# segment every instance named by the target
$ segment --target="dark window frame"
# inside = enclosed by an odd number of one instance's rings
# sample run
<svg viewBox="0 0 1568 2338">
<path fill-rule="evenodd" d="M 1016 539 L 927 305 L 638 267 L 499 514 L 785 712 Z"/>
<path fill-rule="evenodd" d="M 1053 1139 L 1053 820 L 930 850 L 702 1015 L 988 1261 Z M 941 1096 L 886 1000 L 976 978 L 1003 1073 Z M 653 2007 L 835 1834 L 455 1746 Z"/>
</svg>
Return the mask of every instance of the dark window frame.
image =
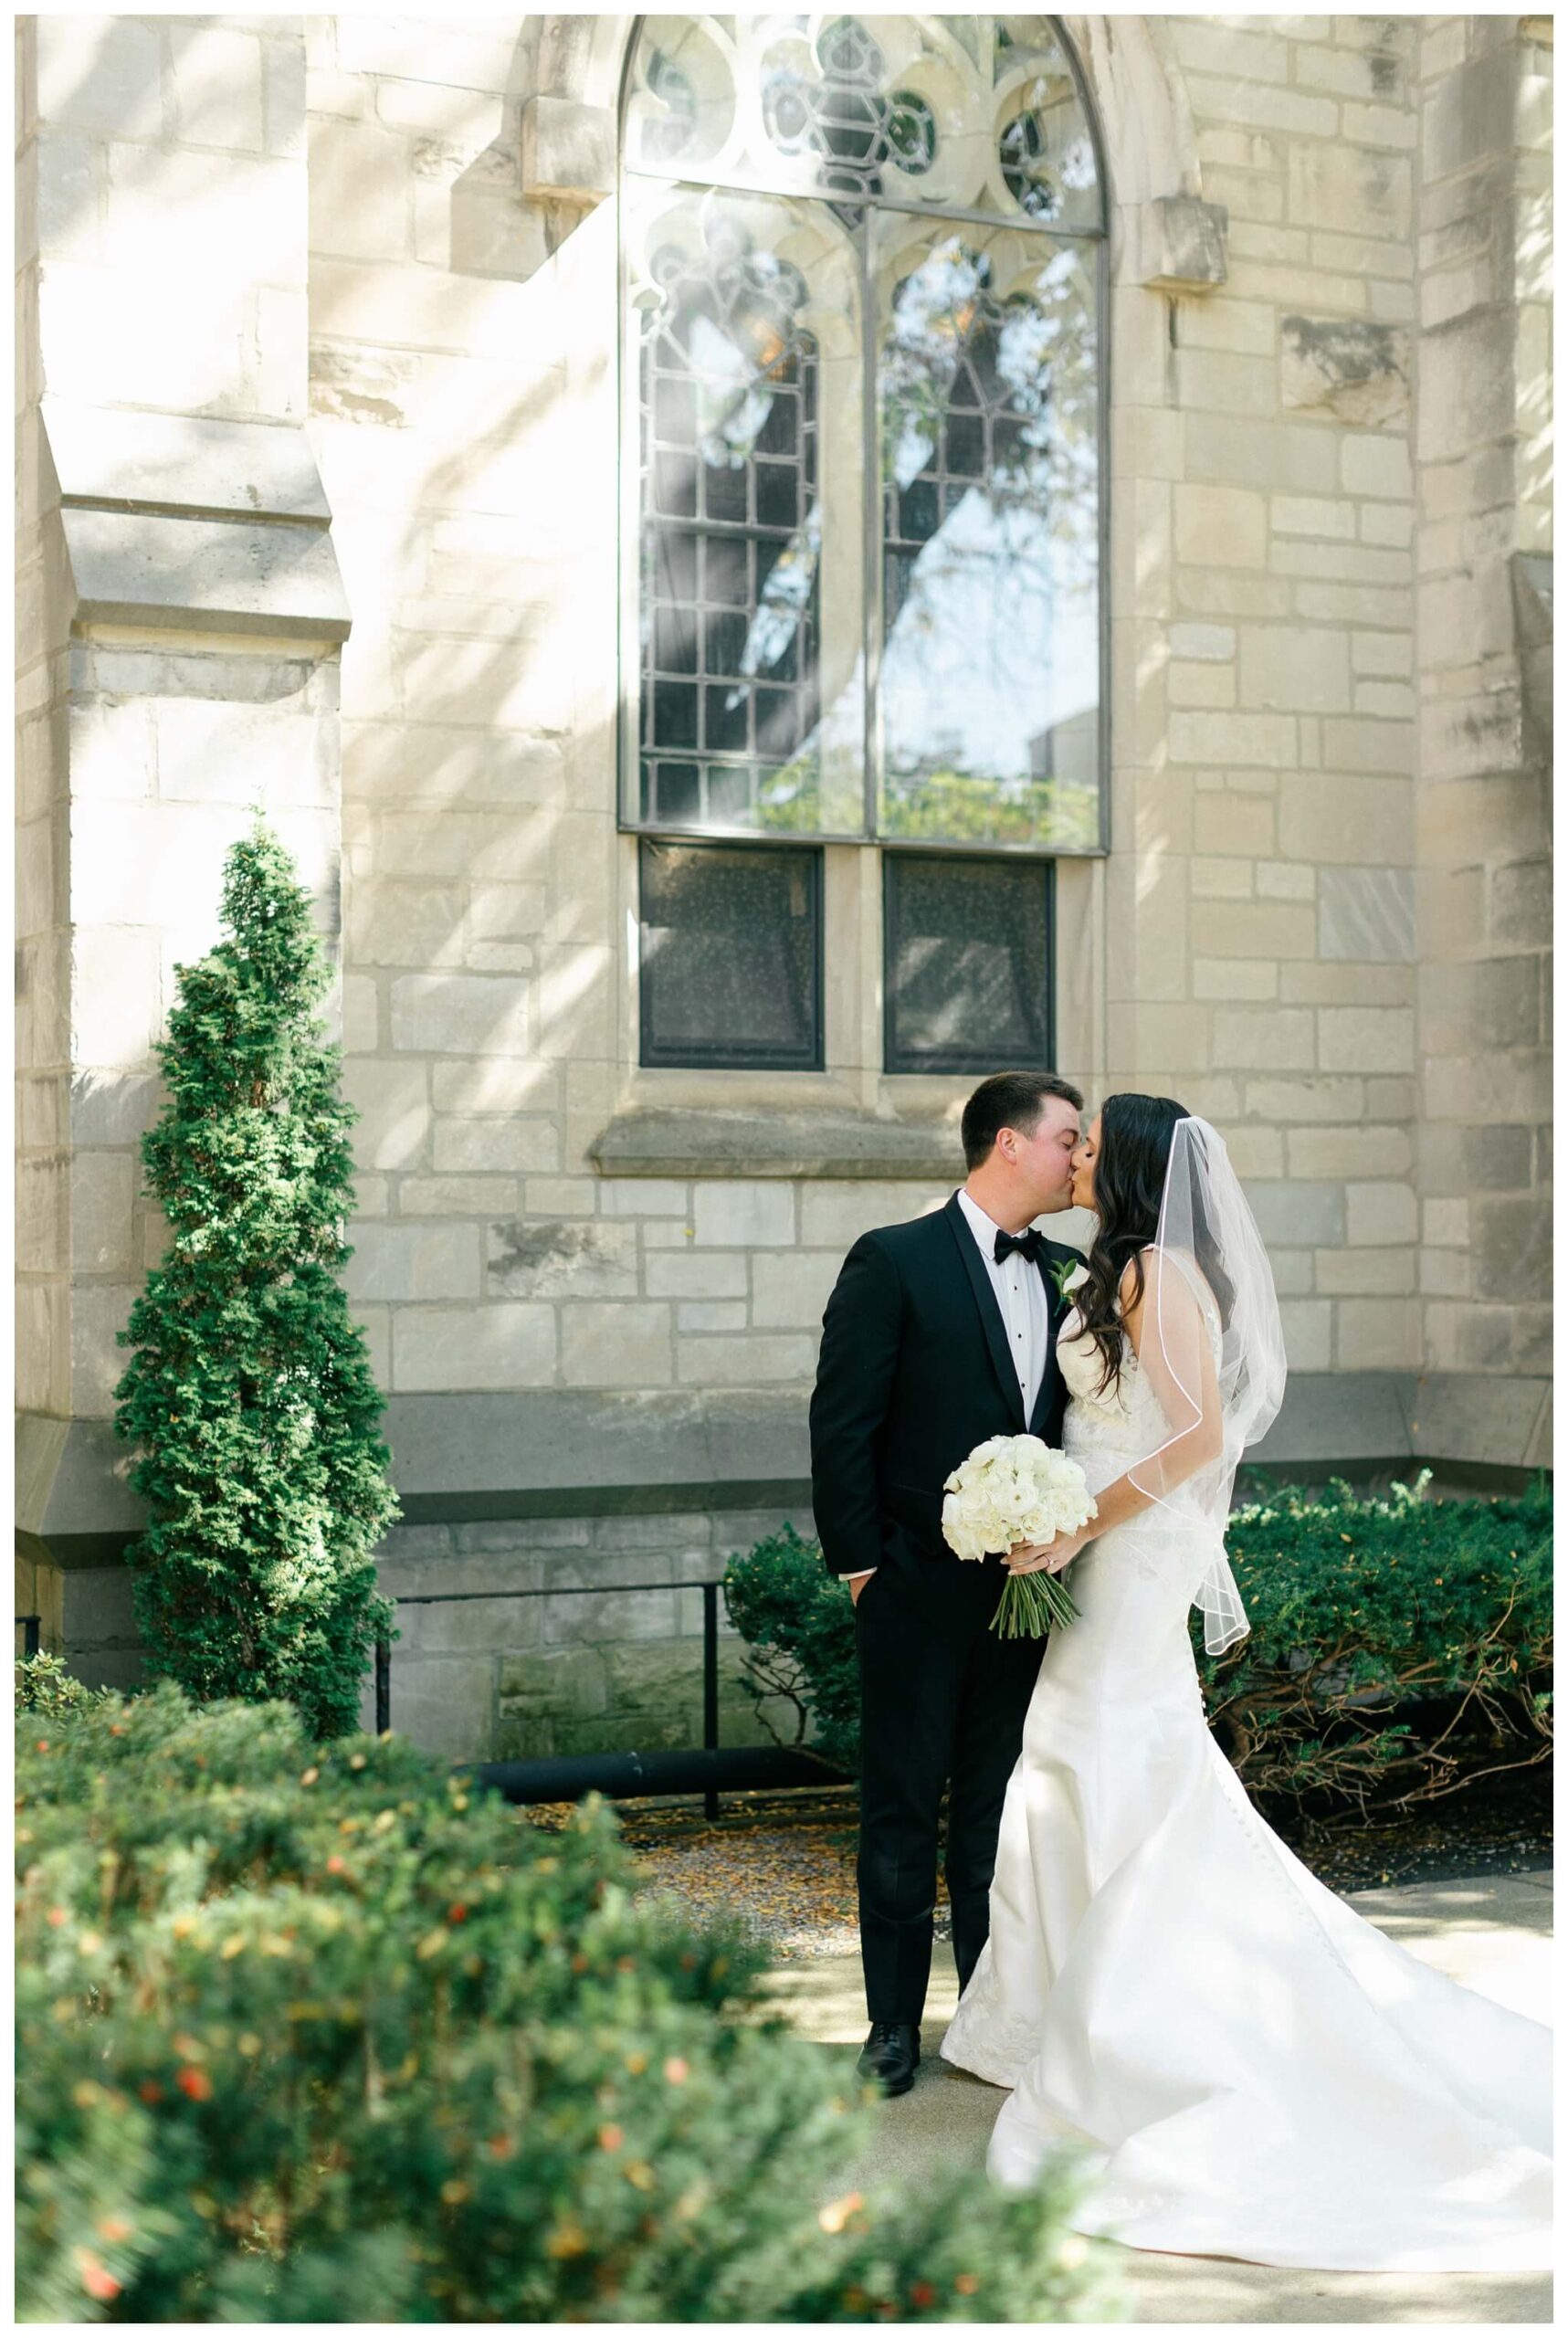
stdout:
<svg viewBox="0 0 1568 2338">
<path fill-rule="evenodd" d="M 645 833 L 638 837 L 637 902 L 638 950 L 638 1068 L 658 1070 L 754 1070 L 819 1073 L 826 1069 L 825 997 L 826 973 L 824 858 L 822 847 L 805 840 L 786 846 L 732 837 L 660 837 Z M 717 1044 L 712 1049 L 659 1050 L 651 1040 L 653 963 L 647 945 L 647 884 L 650 853 L 661 848 L 765 855 L 776 860 L 783 852 L 805 861 L 809 894 L 808 914 L 812 927 L 810 1052 L 789 1054 Z"/>
<path fill-rule="evenodd" d="M 963 864 L 994 869 L 1008 857 L 991 851 L 956 851 L 949 848 L 913 848 L 886 846 L 882 852 L 882 968 L 883 988 L 882 1069 L 883 1077 L 940 1077 L 983 1075 L 1011 1067 L 992 1057 L 958 1048 L 911 1058 L 900 1052 L 896 1044 L 894 966 L 900 937 L 897 899 L 899 867 L 911 860 L 939 861 L 945 869 Z M 1054 1066 L 1057 1043 L 1057 857 L 1033 854 L 1026 858 L 1043 872 L 1046 914 L 1042 959 L 1046 969 L 1043 1010 L 1045 1069 Z"/>
</svg>

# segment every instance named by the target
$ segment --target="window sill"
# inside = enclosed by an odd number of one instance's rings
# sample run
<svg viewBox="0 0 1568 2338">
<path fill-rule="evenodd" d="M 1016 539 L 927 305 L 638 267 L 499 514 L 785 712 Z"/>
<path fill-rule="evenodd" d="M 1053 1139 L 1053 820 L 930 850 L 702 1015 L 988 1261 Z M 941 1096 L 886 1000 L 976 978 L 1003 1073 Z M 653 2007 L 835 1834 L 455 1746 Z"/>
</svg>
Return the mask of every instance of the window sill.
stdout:
<svg viewBox="0 0 1568 2338">
<path fill-rule="evenodd" d="M 638 1110 L 617 1114 L 588 1149 L 600 1175 L 657 1177 L 900 1179 L 963 1183 L 963 1153 L 956 1126 L 942 1123 L 908 1124 L 867 1115 L 828 1114 L 812 1111 L 756 1112 L 690 1110 Z"/>
</svg>

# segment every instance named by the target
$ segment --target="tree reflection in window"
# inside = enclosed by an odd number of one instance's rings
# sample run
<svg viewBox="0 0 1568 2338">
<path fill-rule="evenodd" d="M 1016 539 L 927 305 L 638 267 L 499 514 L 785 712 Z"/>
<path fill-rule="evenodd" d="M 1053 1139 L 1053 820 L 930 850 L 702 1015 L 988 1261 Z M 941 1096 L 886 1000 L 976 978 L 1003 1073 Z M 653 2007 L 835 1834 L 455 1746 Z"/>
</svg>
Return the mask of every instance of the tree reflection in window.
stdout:
<svg viewBox="0 0 1568 2338">
<path fill-rule="evenodd" d="M 642 688 L 636 819 L 643 826 L 864 836 L 1049 852 L 1102 848 L 1100 293 L 1106 219 L 1094 140 L 1077 71 L 1053 18 L 762 16 L 647 18 L 628 68 L 623 189 L 643 443 L 637 589 Z"/>
<path fill-rule="evenodd" d="M 664 302 L 646 316 L 642 350 L 643 479 L 643 816 L 680 827 L 755 826 L 768 807 L 770 778 L 790 764 L 816 723 L 818 365 L 814 340 L 797 322 L 806 288 L 797 269 L 749 241 L 733 222 L 717 221 L 700 261 L 674 244 L 653 257 Z M 814 827 L 816 805 L 790 789 L 795 825 Z"/>
</svg>

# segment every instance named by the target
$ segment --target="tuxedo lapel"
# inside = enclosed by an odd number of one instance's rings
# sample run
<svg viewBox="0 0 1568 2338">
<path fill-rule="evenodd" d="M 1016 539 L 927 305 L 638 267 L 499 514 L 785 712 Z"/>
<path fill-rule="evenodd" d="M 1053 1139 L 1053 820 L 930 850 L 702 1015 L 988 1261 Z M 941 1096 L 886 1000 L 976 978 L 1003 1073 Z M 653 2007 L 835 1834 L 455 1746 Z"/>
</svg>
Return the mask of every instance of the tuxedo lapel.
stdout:
<svg viewBox="0 0 1568 2338">
<path fill-rule="evenodd" d="M 1022 1396 L 1008 1345 L 1006 1332 L 995 1294 L 977 1246 L 955 1195 L 950 1198 L 943 1213 L 957 1246 L 978 1309 L 997 1380 L 1019 1431 L 1025 1427 Z"/>
<path fill-rule="evenodd" d="M 1028 1423 L 1029 1434 L 1039 1434 L 1039 1425 L 1047 1416 L 1059 1371 L 1056 1354 L 1057 1336 L 1072 1302 L 1059 1292 L 1056 1278 L 1065 1261 L 1070 1263 L 1076 1255 L 1066 1250 L 1061 1257 L 1051 1256 L 1048 1248 L 1037 1264 L 1046 1287 L 1048 1326 L 1047 1355 Z"/>
</svg>

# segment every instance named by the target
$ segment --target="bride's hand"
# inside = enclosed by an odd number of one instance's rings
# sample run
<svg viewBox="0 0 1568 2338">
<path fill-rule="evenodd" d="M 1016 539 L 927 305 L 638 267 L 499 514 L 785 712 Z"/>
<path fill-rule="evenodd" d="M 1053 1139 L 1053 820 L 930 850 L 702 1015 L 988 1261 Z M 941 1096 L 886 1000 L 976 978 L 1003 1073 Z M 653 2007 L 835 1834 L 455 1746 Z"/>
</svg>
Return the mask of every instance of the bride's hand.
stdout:
<svg viewBox="0 0 1568 2338">
<path fill-rule="evenodd" d="M 1006 1562 L 1010 1572 L 1016 1574 L 1044 1570 L 1055 1574 L 1061 1572 L 1075 1558 L 1089 1538 L 1085 1532 L 1060 1535 L 1047 1544 L 1022 1544 L 1016 1546 L 1008 1553 Z"/>
</svg>

